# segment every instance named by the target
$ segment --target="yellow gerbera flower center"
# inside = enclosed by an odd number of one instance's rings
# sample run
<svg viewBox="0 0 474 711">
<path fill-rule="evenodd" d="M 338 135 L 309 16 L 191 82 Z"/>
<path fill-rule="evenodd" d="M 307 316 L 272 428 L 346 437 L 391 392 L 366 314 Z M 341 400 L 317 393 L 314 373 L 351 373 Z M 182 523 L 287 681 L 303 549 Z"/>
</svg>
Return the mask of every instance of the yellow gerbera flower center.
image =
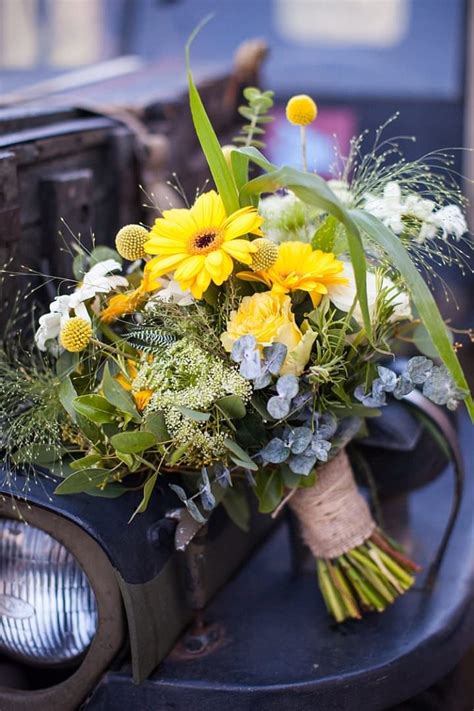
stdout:
<svg viewBox="0 0 474 711">
<path fill-rule="evenodd" d="M 206 254 L 219 248 L 223 242 L 223 238 L 220 230 L 209 229 L 209 230 L 201 232 L 190 240 L 190 252 L 193 254 Z"/>
</svg>

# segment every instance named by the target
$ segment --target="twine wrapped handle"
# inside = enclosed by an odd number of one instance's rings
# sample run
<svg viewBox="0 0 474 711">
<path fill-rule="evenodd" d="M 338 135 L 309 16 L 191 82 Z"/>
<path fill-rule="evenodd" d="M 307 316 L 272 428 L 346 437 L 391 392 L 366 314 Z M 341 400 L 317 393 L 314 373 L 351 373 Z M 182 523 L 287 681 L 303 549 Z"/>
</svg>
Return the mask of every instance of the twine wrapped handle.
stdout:
<svg viewBox="0 0 474 711">
<path fill-rule="evenodd" d="M 318 468 L 318 476 L 316 484 L 312 487 L 297 490 L 288 502 L 299 521 L 303 540 L 316 558 L 330 559 L 335 558 L 364 543 L 374 532 L 376 526 L 366 502 L 357 489 L 351 465 L 346 452 L 342 450 L 334 459 Z"/>
</svg>

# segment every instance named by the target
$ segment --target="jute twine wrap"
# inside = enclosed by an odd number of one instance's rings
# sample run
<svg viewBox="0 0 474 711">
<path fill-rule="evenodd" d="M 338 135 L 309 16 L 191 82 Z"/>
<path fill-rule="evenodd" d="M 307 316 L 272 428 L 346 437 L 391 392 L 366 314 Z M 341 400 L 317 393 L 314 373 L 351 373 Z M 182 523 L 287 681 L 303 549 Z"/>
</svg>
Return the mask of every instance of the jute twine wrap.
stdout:
<svg viewBox="0 0 474 711">
<path fill-rule="evenodd" d="M 305 489 L 298 489 L 288 502 L 300 522 L 301 532 L 304 541 L 316 558 L 334 558 L 361 544 L 369 538 L 376 526 L 366 502 L 357 490 L 351 465 L 346 453 L 343 449 L 334 459 L 318 468 L 318 476 L 315 486 Z"/>
</svg>

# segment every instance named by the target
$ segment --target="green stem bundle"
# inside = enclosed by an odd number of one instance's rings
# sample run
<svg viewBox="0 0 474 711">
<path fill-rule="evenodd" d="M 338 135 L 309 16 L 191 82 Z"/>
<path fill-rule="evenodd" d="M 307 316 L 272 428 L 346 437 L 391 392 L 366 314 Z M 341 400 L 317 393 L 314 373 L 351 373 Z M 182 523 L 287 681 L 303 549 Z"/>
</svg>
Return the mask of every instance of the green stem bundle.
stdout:
<svg viewBox="0 0 474 711">
<path fill-rule="evenodd" d="M 319 585 L 328 611 L 338 623 L 350 619 L 360 619 L 364 611 L 383 611 L 414 584 L 414 573 L 420 570 L 419 566 L 405 556 L 391 545 L 387 537 L 378 530 L 364 543 L 333 559 L 317 558 L 317 570 Z"/>
</svg>

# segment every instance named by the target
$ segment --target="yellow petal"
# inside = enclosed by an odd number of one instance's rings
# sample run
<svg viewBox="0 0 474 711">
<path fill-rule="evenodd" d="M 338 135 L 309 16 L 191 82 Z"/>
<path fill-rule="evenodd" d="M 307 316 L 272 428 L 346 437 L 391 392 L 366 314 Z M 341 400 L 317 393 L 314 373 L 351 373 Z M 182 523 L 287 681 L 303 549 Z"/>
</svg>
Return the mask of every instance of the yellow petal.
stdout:
<svg viewBox="0 0 474 711">
<path fill-rule="evenodd" d="M 225 241 L 232 240 L 240 236 L 250 233 L 260 236 L 263 234 L 259 228 L 263 221 L 263 218 L 256 212 L 255 208 L 248 207 L 240 209 L 228 217 L 223 226 L 225 231 L 224 236 Z"/>
<path fill-rule="evenodd" d="M 203 269 L 205 260 L 204 256 L 200 255 L 194 255 L 187 258 L 178 266 L 174 275 L 174 278 L 179 282 L 191 279 L 194 277 Z"/>
<path fill-rule="evenodd" d="M 236 239 L 225 243 L 220 247 L 223 250 L 235 259 L 245 264 L 251 264 L 251 253 L 257 250 L 249 241 L 241 239 Z"/>
<path fill-rule="evenodd" d="M 191 209 L 191 213 L 195 222 L 199 228 L 219 228 L 226 218 L 226 214 L 222 200 L 214 189 L 200 195 L 196 200 Z"/>
<path fill-rule="evenodd" d="M 152 278 L 154 279 L 165 274 L 174 269 L 184 260 L 188 258 L 188 254 L 173 254 L 175 255 L 163 256 L 164 257 L 158 256 L 149 262 L 147 266 L 151 273 Z"/>
<path fill-rule="evenodd" d="M 231 258 L 222 250 L 218 250 L 208 254 L 205 260 L 206 268 L 216 285 L 220 285 L 227 280 L 233 270 L 233 263 Z"/>
</svg>

